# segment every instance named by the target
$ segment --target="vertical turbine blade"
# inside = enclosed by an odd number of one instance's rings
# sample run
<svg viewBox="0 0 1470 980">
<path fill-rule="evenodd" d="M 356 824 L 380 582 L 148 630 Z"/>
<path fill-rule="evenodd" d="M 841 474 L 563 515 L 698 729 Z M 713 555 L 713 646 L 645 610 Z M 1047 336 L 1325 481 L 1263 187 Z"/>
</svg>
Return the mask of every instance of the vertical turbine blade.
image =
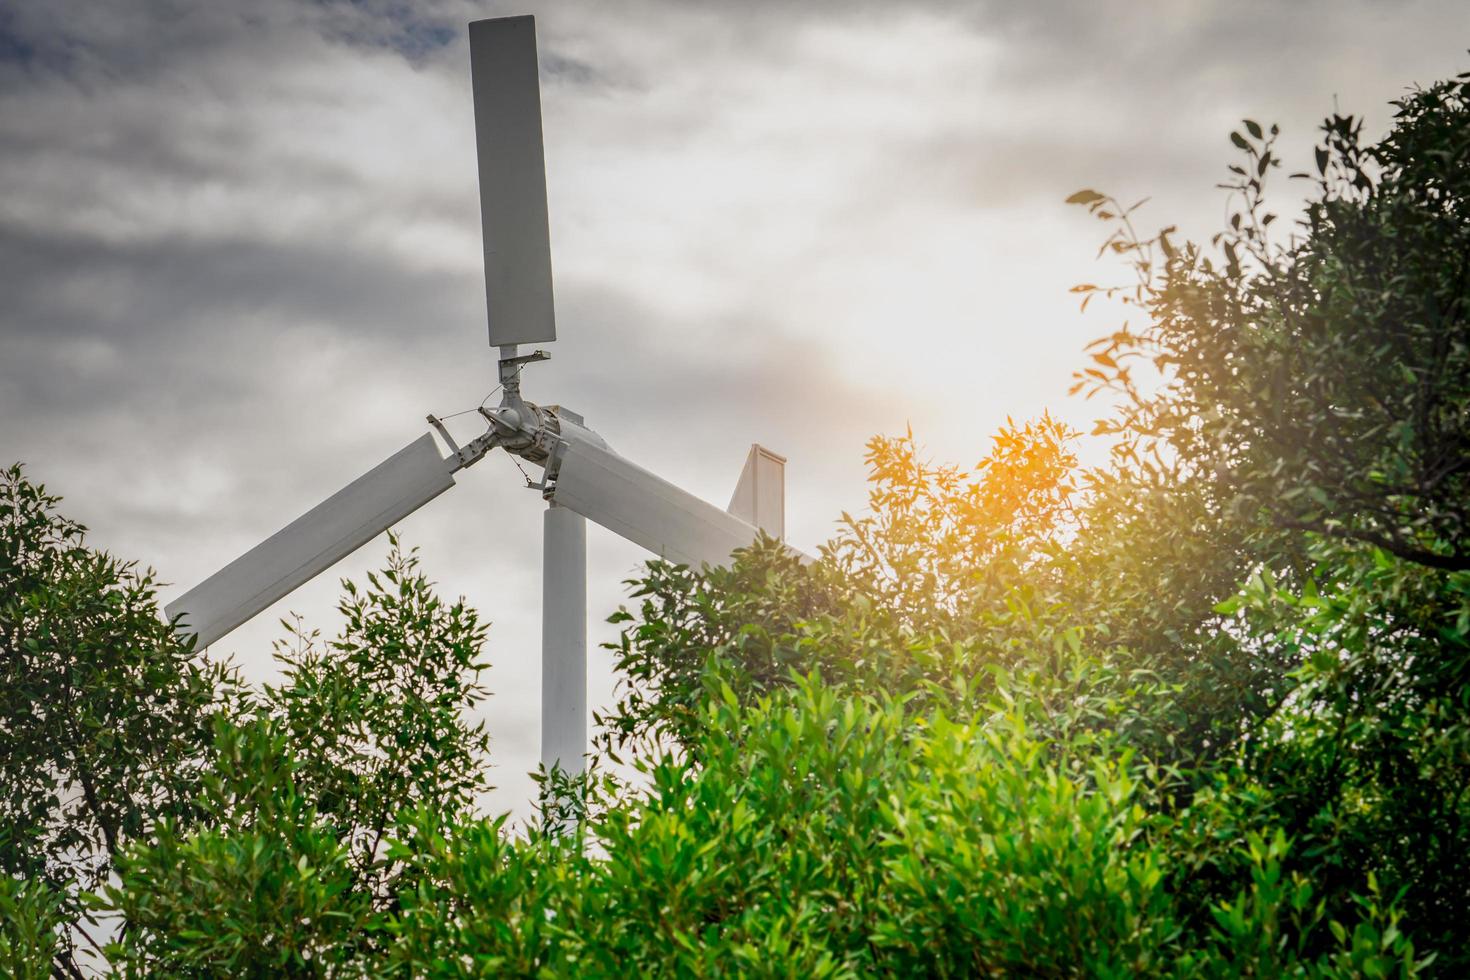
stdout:
<svg viewBox="0 0 1470 980">
<path fill-rule="evenodd" d="M 556 340 L 540 98 L 534 17 L 528 15 L 471 22 L 469 29 L 490 345 L 539 344 Z"/>
<path fill-rule="evenodd" d="M 169 619 L 182 615 L 181 632 L 197 634 L 199 647 L 208 646 L 454 485 L 450 461 L 441 457 L 432 436 L 427 433 L 167 606 Z"/>
</svg>

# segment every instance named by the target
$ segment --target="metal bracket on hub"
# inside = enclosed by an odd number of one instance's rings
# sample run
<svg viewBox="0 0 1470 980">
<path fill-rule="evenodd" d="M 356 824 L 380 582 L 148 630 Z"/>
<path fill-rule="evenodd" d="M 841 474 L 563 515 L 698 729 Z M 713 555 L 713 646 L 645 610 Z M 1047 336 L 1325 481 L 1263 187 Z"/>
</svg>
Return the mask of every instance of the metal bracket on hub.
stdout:
<svg viewBox="0 0 1470 980">
<path fill-rule="evenodd" d="M 499 362 L 502 365 L 519 365 L 532 362 L 548 360 L 551 358 L 551 354 L 544 350 L 538 349 L 529 354 L 501 358 Z"/>
<path fill-rule="evenodd" d="M 476 463 L 503 441 L 501 435 L 494 431 L 488 432 L 474 439 L 464 447 L 460 447 L 452 437 L 443 422 L 431 413 L 426 420 L 434 427 L 451 451 L 451 473 Z"/>
<path fill-rule="evenodd" d="M 536 350 L 529 354 L 523 355 L 518 354 L 519 348 L 515 345 L 505 345 L 499 349 L 498 369 L 499 381 L 505 390 L 508 401 L 513 404 L 519 401 L 520 397 L 519 393 L 520 383 L 519 377 L 522 367 L 526 364 L 550 359 L 550 354 L 543 350 Z"/>
</svg>

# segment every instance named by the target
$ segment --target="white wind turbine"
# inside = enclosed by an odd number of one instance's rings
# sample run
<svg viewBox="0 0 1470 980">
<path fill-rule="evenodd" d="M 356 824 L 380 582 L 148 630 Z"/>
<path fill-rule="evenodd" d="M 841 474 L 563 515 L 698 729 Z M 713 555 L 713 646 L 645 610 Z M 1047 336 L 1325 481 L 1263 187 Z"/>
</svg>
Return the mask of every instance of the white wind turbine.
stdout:
<svg viewBox="0 0 1470 980">
<path fill-rule="evenodd" d="M 556 340 L 534 17 L 521 16 L 477 21 L 469 25 L 490 344 L 498 349 L 502 404 L 480 411 L 490 425 L 484 434 L 460 447 L 434 415 L 427 418 L 449 448 L 444 458 L 430 433 L 422 436 L 167 606 L 165 613 L 202 646 L 213 643 L 453 486 L 455 474 L 498 447 L 544 468 L 538 489 L 549 505 L 544 514 L 542 668 L 542 762 L 579 772 L 586 749 L 586 518 L 666 559 L 695 566 L 727 563 L 733 550 L 751 544 L 759 528 L 778 538 L 784 533 L 784 458 L 753 445 L 728 510 L 720 510 L 617 454 L 574 412 L 559 405 L 536 405 L 521 398 L 520 375 L 523 366 L 550 357 L 543 349 L 521 355 L 518 347 Z"/>
</svg>

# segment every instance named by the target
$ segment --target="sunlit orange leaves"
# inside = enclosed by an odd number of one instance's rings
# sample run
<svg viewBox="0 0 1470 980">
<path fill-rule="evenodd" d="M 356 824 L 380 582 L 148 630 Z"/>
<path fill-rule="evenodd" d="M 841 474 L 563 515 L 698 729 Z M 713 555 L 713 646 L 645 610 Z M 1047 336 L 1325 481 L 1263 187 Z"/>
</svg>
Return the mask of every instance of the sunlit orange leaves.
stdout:
<svg viewBox="0 0 1470 980">
<path fill-rule="evenodd" d="M 869 514 L 860 519 L 844 514 L 845 533 L 833 545 L 849 571 L 910 616 L 951 612 L 984 581 L 1002 591 L 1038 560 L 1054 552 L 1072 527 L 1081 472 L 1073 444 L 1079 434 L 1048 414 L 1019 425 L 1010 419 L 993 437 L 991 451 L 969 471 L 928 461 L 910 429 L 903 437 L 876 437 L 869 442 L 866 460 L 870 469 Z"/>
</svg>

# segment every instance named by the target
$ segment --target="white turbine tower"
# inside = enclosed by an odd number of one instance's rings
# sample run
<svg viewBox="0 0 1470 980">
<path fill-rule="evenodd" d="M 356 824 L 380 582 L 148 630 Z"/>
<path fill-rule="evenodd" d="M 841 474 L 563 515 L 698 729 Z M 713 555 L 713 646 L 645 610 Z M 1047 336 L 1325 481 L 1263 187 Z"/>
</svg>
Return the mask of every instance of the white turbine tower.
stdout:
<svg viewBox="0 0 1470 980">
<path fill-rule="evenodd" d="M 469 26 L 490 345 L 498 349 L 502 402 L 496 409 L 479 409 L 489 423 L 488 431 L 461 448 L 437 418 L 427 418 L 449 447 L 444 458 L 430 433 L 422 436 L 170 604 L 165 611 L 203 646 L 213 643 L 453 486 L 455 474 L 498 447 L 544 468 L 538 489 L 549 505 L 544 515 L 543 604 L 542 762 L 579 772 L 587 748 L 585 519 L 589 519 L 665 559 L 694 566 L 726 564 L 733 550 L 751 544 L 759 528 L 778 538 L 784 534 L 784 458 L 753 445 L 728 511 L 719 509 L 618 455 L 574 412 L 557 405 L 536 405 L 521 398 L 520 375 L 523 366 L 550 357 L 543 349 L 520 355 L 518 347 L 556 340 L 534 17 L 522 16 L 472 22 Z"/>
</svg>

